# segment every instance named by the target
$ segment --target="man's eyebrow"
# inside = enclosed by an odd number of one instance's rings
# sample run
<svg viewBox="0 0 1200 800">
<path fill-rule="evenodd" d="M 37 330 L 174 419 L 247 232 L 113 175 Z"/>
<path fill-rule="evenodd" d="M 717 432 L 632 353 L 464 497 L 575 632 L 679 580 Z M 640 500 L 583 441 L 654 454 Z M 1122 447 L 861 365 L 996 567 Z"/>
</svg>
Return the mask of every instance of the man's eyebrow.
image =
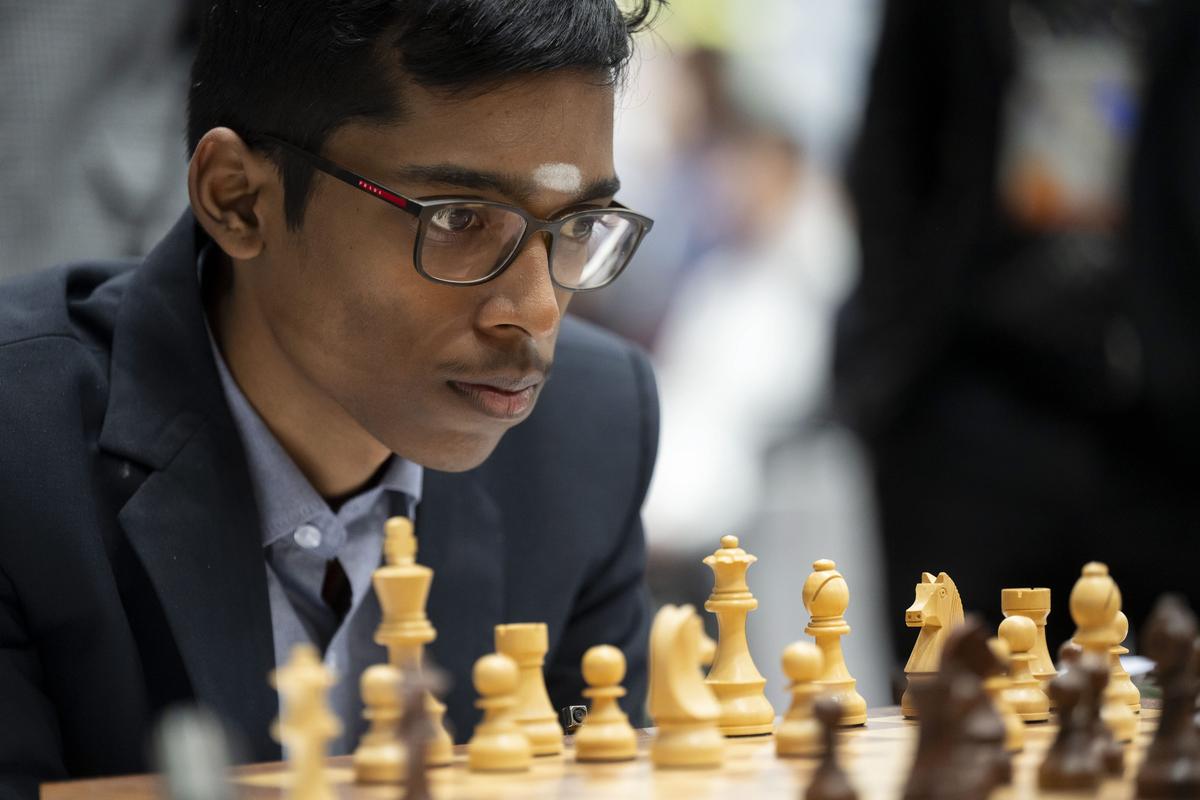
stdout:
<svg viewBox="0 0 1200 800">
<path fill-rule="evenodd" d="M 537 183 L 527 178 L 494 172 L 477 170 L 451 164 L 432 165 L 405 165 L 394 171 L 393 176 L 401 182 L 413 182 L 425 184 L 441 184 L 449 187 L 493 191 L 519 202 L 527 202 L 541 189 Z M 620 180 L 615 175 L 593 180 L 576 193 L 569 205 L 606 197 L 612 197 L 620 190 Z"/>
</svg>

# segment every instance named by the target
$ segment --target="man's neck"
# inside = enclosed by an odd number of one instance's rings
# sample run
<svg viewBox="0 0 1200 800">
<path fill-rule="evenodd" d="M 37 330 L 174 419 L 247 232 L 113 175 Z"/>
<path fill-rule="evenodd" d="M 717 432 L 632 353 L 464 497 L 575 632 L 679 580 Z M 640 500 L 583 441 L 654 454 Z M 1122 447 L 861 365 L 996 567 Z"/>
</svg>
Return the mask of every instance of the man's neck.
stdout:
<svg viewBox="0 0 1200 800">
<path fill-rule="evenodd" d="M 242 392 L 276 439 L 321 496 L 332 501 L 354 495 L 373 479 L 391 454 L 339 405 L 293 366 L 256 309 L 249 285 L 237 281 L 227 257 L 220 253 L 205 270 L 205 306 L 212 332 L 228 368 Z"/>
</svg>

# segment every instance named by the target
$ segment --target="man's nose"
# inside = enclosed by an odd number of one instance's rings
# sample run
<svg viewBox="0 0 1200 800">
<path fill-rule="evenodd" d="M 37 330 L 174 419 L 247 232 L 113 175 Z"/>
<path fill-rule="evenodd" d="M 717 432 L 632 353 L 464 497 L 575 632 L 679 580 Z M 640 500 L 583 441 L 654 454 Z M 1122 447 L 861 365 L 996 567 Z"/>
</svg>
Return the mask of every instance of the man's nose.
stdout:
<svg viewBox="0 0 1200 800">
<path fill-rule="evenodd" d="M 503 273 L 492 282 L 493 290 L 480 312 L 480 326 L 496 335 L 504 335 L 512 331 L 520 331 L 535 340 L 543 339 L 553 334 L 559 323 L 562 312 L 559 294 L 550 277 L 549 262 L 550 241 L 548 235 L 541 233 L 530 237 Z"/>
</svg>

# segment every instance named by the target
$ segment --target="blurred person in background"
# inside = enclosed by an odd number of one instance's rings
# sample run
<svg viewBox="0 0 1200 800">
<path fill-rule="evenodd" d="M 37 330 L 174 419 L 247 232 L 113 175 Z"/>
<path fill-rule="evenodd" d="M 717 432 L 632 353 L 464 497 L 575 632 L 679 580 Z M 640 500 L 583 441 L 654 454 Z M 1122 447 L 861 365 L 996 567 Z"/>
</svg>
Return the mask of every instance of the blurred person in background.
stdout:
<svg viewBox="0 0 1200 800">
<path fill-rule="evenodd" d="M 805 634 L 800 588 L 816 558 L 834 557 L 853 589 L 846 652 L 861 691 L 872 703 L 887 703 L 888 658 L 880 592 L 882 580 L 866 473 L 857 442 L 828 414 L 831 323 L 853 276 L 856 249 L 836 173 L 859 108 L 875 22 L 875 0 L 847 0 L 831 7 L 808 0 L 767 0 L 752 14 L 721 0 L 673 1 L 653 40 L 641 43 L 635 82 L 618 113 L 617 152 L 628 202 L 654 210 L 657 235 L 638 252 L 638 264 L 612 294 L 572 308 L 649 346 L 659 377 L 664 422 L 659 459 L 647 504 L 648 579 L 656 601 L 703 604 L 712 588 L 712 573 L 700 563 L 724 534 L 735 533 L 758 559 L 749 579 L 760 605 L 748 622 L 751 641 L 772 702 L 786 708 L 786 682 L 775 654 Z"/>
<path fill-rule="evenodd" d="M 1193 485 L 1200 470 L 1200 62 L 1200 6 L 1188 0 L 991 0 L 979 3 L 898 0 L 888 3 L 851 184 L 861 230 L 862 278 L 840 317 L 836 366 L 839 410 L 862 436 L 871 453 L 885 549 L 889 610 L 899 620 L 923 571 L 948 571 L 968 605 L 998 621 L 1002 587 L 1049 586 L 1054 590 L 1049 636 L 1053 647 L 1072 633 L 1066 595 L 1083 563 L 1096 558 L 1110 563 L 1134 630 L 1163 591 L 1183 591 L 1200 604 L 1194 565 L 1200 560 L 1200 496 Z M 912 648 L 912 632 L 891 625 L 897 656 Z"/>
<path fill-rule="evenodd" d="M 886 704 L 887 661 L 878 605 L 876 545 L 865 504 L 856 450 L 828 416 L 828 368 L 833 316 L 853 276 L 855 248 L 850 224 L 838 185 L 807 159 L 795 140 L 761 123 L 728 143 L 718 163 L 725 215 L 738 235 L 694 265 L 689 281 L 681 285 L 661 326 L 655 354 L 663 413 L 658 464 L 645 509 L 648 529 L 653 531 L 649 571 L 651 587 L 665 593 L 691 589 L 690 601 L 702 604 L 712 587 L 712 574 L 695 566 L 714 548 L 721 533 L 738 533 L 745 548 L 760 559 L 749 577 L 760 606 L 747 622 L 774 702 L 786 708 L 786 681 L 773 655 L 803 635 L 805 619 L 798 590 L 817 558 L 834 558 L 856 595 L 846 647 L 863 695 Z"/>
<path fill-rule="evenodd" d="M 184 113 L 188 71 L 196 43 L 200 0 L 124 0 L 116 3 L 93 0 L 0 0 L 0 176 L 0 278 L 56 263 L 88 257 L 142 256 L 168 229 L 187 200 Z"/>
<path fill-rule="evenodd" d="M 680 286 L 688 283 L 697 264 L 709 253 L 737 235 L 733 221 L 724 213 L 726 188 L 720 162 L 735 142 L 744 123 L 727 87 L 728 57 L 722 50 L 697 46 L 672 57 L 641 64 L 637 91 L 651 107 L 622 117 L 634 116 L 640 124 L 629 138 L 641 140 L 626 172 L 633 173 L 634 194 L 629 201 L 657 209 L 656 225 L 664 234 L 648 239 L 637 259 L 645 268 L 631 287 L 614 286 L 610 297 L 581 297 L 575 313 L 617 331 L 648 348 L 654 347 L 664 315 L 672 304 Z"/>
</svg>

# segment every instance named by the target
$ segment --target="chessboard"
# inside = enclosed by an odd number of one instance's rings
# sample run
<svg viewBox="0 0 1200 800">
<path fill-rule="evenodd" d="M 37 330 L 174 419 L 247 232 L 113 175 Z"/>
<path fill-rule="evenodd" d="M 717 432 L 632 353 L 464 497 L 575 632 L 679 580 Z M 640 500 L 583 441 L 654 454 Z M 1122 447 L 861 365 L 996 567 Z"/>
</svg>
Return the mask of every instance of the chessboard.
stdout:
<svg viewBox="0 0 1200 800">
<path fill-rule="evenodd" d="M 656 769 L 647 757 L 651 734 L 641 731 L 638 756 L 634 761 L 605 764 L 576 762 L 569 736 L 563 756 L 538 757 L 530 771 L 515 773 L 480 773 L 467 770 L 465 748 L 457 747 L 453 765 L 428 772 L 434 800 L 534 800 L 542 798 L 645 800 L 724 800 L 794 800 L 801 799 L 819 759 L 776 757 L 773 736 L 727 738 L 724 763 L 720 768 L 692 769 Z M 861 800 L 899 800 L 912 762 L 918 732 L 917 723 L 901 718 L 898 707 L 872 710 L 865 725 L 840 732 L 840 760 Z M 992 800 L 1024 800 L 1081 797 L 1080 793 L 1042 791 L 1037 788 L 1036 771 L 1057 730 L 1054 721 L 1027 725 L 1025 748 L 1014 757 L 1014 782 L 991 793 Z M 133 776 L 42 785 L 42 800 L 112 799 L 137 800 L 162 797 L 159 779 L 154 776 Z M 236 767 L 229 776 L 236 796 L 248 799 L 286 797 L 288 774 L 285 762 Z M 1128 748 L 1125 776 L 1104 781 L 1096 792 L 1083 795 L 1107 800 L 1131 800 L 1134 796 L 1134 777 L 1159 715 L 1155 708 L 1142 709 L 1137 739 Z M 403 786 L 356 785 L 349 757 L 329 759 L 329 777 L 338 798 L 403 799 Z"/>
</svg>

